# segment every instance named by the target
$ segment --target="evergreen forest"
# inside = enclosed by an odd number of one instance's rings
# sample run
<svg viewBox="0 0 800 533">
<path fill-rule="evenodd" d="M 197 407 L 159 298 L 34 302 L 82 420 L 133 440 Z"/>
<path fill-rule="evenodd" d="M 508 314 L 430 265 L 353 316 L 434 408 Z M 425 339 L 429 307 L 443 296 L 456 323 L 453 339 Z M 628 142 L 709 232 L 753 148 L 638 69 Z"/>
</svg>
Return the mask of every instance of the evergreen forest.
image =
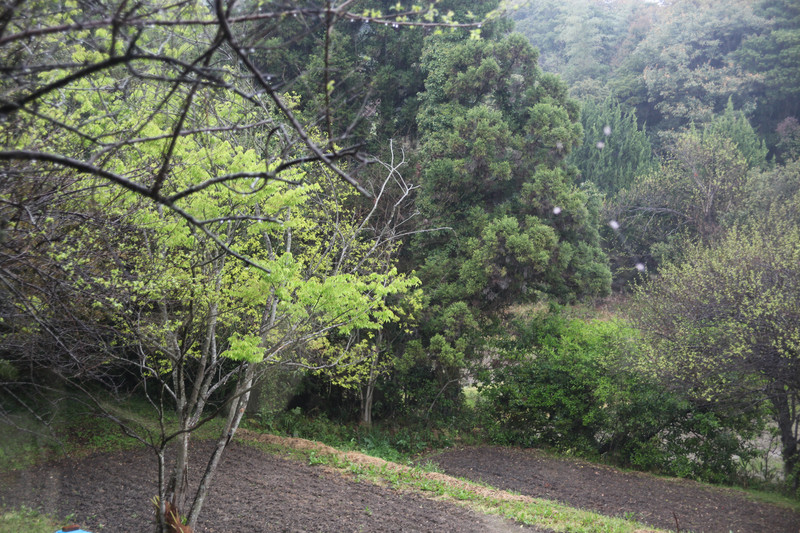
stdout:
<svg viewBox="0 0 800 533">
<path fill-rule="evenodd" d="M 723 484 L 760 483 L 797 497 L 800 484 L 800 4 L 791 0 L 208 0 L 6 0 L 0 4 L 0 430 L 0 460 L 19 448 L 44 458 L 68 446 L 71 423 L 98 424 L 135 446 L 148 446 L 158 467 L 157 522 L 169 532 L 169 501 L 179 506 L 188 526 L 196 527 L 223 453 L 239 429 L 361 444 L 377 438 L 402 457 L 464 441 L 539 448 L 638 470 Z M 199 438 L 215 441 L 211 457 L 189 457 L 190 443 Z M 189 464 L 205 472 L 198 488 L 187 483 Z"/>
</svg>

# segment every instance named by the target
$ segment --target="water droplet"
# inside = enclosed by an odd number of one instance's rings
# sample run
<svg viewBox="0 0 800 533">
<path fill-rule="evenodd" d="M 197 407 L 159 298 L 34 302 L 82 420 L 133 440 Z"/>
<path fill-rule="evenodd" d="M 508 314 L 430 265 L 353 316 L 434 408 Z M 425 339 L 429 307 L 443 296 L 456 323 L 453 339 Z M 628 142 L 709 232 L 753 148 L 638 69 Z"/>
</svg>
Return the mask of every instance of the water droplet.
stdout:
<svg viewBox="0 0 800 533">
<path fill-rule="evenodd" d="M 619 229 L 620 225 L 616 220 L 612 220 L 608 223 L 611 228 L 615 230 Z"/>
<path fill-rule="evenodd" d="M 597 148 L 602 150 L 605 146 L 605 143 L 602 141 L 598 141 L 596 144 L 596 146 Z"/>
<path fill-rule="evenodd" d="M 638 271 L 643 272 L 646 270 L 646 266 L 642 263 L 640 262 L 635 264 L 635 266 Z"/>
<path fill-rule="evenodd" d="M 560 207 L 554 207 L 553 209 L 553 213 L 556 215 L 560 214 L 562 210 Z"/>
<path fill-rule="evenodd" d="M 603 132 L 605 136 L 610 136 L 611 134 L 611 127 L 608 125 L 607 125 L 603 128 Z"/>
</svg>

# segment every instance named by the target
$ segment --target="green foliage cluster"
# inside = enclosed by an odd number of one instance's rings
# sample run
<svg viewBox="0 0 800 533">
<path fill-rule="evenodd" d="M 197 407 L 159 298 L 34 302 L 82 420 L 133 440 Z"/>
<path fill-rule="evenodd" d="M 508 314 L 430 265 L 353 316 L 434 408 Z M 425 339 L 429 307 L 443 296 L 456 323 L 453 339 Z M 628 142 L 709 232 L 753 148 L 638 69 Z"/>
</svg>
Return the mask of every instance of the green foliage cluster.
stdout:
<svg viewBox="0 0 800 533">
<path fill-rule="evenodd" d="M 608 288 L 596 231 L 596 219 L 587 193 L 576 188 L 559 162 L 579 140 L 581 129 L 577 121 L 577 106 L 566 98 L 565 88 L 556 78 L 538 72 L 535 53 L 520 35 L 511 35 L 495 42 L 466 40 L 449 44 L 446 35 L 430 42 L 422 58 L 427 75 L 419 121 L 422 136 L 421 155 L 432 162 L 422 173 L 423 184 L 418 200 L 420 210 L 433 224 L 450 228 L 456 238 L 445 246 L 437 245 L 442 236 L 426 236 L 415 244 L 423 266 L 418 270 L 423 279 L 439 279 L 439 285 L 432 290 L 432 298 L 445 307 L 459 300 L 484 309 L 501 307 L 520 297 L 534 299 L 541 293 L 550 293 L 566 299 L 585 294 L 603 294 Z"/>
<path fill-rule="evenodd" d="M 612 197 L 622 189 L 628 189 L 637 177 L 647 173 L 657 167 L 650 141 L 644 129 L 640 129 L 633 109 L 625 110 L 621 104 L 612 100 L 607 100 L 600 103 L 589 101 L 582 106 L 581 121 L 584 132 L 583 143 L 569 154 L 567 162 L 575 165 L 579 169 L 582 180 L 594 183 L 600 191 Z"/>
<path fill-rule="evenodd" d="M 770 130 L 787 117 L 797 117 L 800 113 L 800 77 L 796 66 L 800 58 L 800 7 L 790 0 L 763 0 L 756 5 L 757 13 L 767 21 L 759 33 L 746 35 L 735 56 L 736 62 L 757 77 L 760 90 L 757 94 L 759 99 L 756 117 L 764 134 L 771 134 Z"/>
<path fill-rule="evenodd" d="M 768 151 L 765 141 L 756 132 L 743 112 L 735 110 L 732 98 L 730 97 L 723 113 L 715 115 L 704 127 L 703 132 L 704 136 L 716 136 L 730 139 L 747 162 L 749 168 L 763 168 L 767 166 L 767 157 Z"/>
<path fill-rule="evenodd" d="M 636 324 L 645 334 L 649 371 L 655 376 L 677 381 L 690 396 L 708 403 L 715 412 L 732 412 L 752 416 L 765 408 L 781 432 L 786 479 L 797 485 L 798 443 L 794 432 L 797 425 L 798 370 L 800 310 L 797 297 L 799 285 L 797 264 L 800 259 L 800 232 L 796 224 L 774 221 L 731 230 L 713 246 L 695 245 L 686 250 L 682 262 L 666 266 L 657 280 L 637 290 Z"/>
<path fill-rule="evenodd" d="M 446 34 L 428 38 L 420 60 L 426 80 L 418 119 L 421 158 L 428 162 L 420 172 L 421 187 L 416 202 L 429 227 L 439 230 L 422 233 L 412 241 L 408 251 L 426 290 L 428 304 L 418 336 L 407 341 L 404 351 L 408 376 L 430 374 L 434 381 L 424 388 L 428 414 L 434 402 L 440 407 L 457 403 L 461 371 L 478 359 L 483 338 L 496 312 L 513 303 L 552 297 L 566 301 L 608 293 L 610 276 L 598 236 L 599 197 L 590 190 L 578 189 L 562 159 L 581 138 L 577 104 L 567 98 L 565 86 L 554 76 L 542 73 L 537 65 L 537 54 L 521 35 L 513 34 L 477 40 Z"/>
<path fill-rule="evenodd" d="M 759 421 L 746 416 L 736 416 L 708 409 L 637 369 L 631 352 L 639 341 L 637 330 L 621 323 L 568 319 L 552 311 L 515 324 L 516 340 L 503 351 L 480 388 L 485 429 L 490 440 L 501 444 L 551 448 L 563 452 L 595 458 L 600 457 L 620 465 L 715 482 L 732 482 L 738 478 L 742 466 L 754 455 L 746 440 L 759 429 Z"/>
<path fill-rule="evenodd" d="M 686 243 L 695 240 L 710 242 L 719 236 L 749 208 L 750 199 L 748 194 L 749 164 L 733 139 L 708 128 L 702 131 L 693 129 L 677 135 L 665 159 L 660 166 L 638 177 L 628 189 L 623 189 L 605 205 L 607 216 L 618 224 L 618 237 L 611 241 L 613 254 L 622 259 L 633 256 L 651 268 L 670 260 L 679 259 Z"/>
<path fill-rule="evenodd" d="M 568 84 L 572 95 L 583 100 L 604 99 L 609 95 L 607 84 L 622 51 L 631 45 L 630 40 L 638 43 L 641 21 L 651 10 L 645 3 L 634 1 L 619 1 L 611 2 L 570 0 L 564 1 L 547 0 L 526 3 L 514 13 L 517 30 L 524 34 L 542 53 L 542 67 L 547 71 L 559 73 Z"/>
</svg>

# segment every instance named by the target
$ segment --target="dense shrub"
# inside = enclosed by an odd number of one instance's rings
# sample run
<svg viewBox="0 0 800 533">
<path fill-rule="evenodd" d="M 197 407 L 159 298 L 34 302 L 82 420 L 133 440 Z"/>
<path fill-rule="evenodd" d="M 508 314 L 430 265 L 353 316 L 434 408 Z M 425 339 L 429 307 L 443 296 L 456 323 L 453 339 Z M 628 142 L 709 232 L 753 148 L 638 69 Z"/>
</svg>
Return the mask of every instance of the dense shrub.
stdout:
<svg viewBox="0 0 800 533">
<path fill-rule="evenodd" d="M 538 334 L 533 340 L 536 349 L 530 353 L 512 356 L 492 371 L 490 382 L 478 388 L 495 416 L 488 428 L 491 439 L 504 444 L 518 444 L 526 446 L 544 445 L 586 453 L 595 448 L 595 437 L 605 425 L 605 411 L 600 396 L 605 378 L 602 374 L 601 355 L 594 350 L 602 345 L 587 338 L 579 338 L 574 330 L 577 324 L 571 325 L 561 319 L 531 324 Z"/>
<path fill-rule="evenodd" d="M 741 464 L 753 454 L 745 445 L 746 437 L 759 428 L 758 419 L 726 412 L 721 406 L 690 401 L 649 378 L 640 370 L 631 354 L 635 346 L 635 331 L 618 322 L 572 320 L 551 312 L 514 324 L 509 335 L 499 346 L 503 356 L 485 376 L 480 389 L 485 429 L 490 439 L 496 443 L 529 446 L 543 446 L 590 457 L 601 456 L 616 464 L 716 482 L 731 480 L 736 476 Z"/>
</svg>

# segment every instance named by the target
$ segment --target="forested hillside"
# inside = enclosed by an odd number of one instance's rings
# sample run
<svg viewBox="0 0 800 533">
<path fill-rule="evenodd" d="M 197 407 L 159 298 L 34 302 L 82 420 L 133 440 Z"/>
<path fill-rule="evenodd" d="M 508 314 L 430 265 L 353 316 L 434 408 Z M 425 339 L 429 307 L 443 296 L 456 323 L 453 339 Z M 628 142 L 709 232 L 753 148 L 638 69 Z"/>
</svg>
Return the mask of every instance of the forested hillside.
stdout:
<svg viewBox="0 0 800 533">
<path fill-rule="evenodd" d="M 166 500 L 176 501 L 194 527 L 221 455 L 243 420 L 272 429 L 299 411 L 344 423 L 476 432 L 491 442 L 555 448 L 638 468 L 720 482 L 748 477 L 764 452 L 751 443 L 764 433 L 779 441 L 787 484 L 799 485 L 800 358 L 800 7 L 788 0 L 679 0 L 657 3 L 628 0 L 537 0 L 512 6 L 498 0 L 245 2 L 62 1 L 10 3 L 0 8 L 0 419 L 8 427 L 53 431 L 65 397 L 120 425 L 127 436 L 153 449 L 159 465 L 160 520 L 166 529 Z M 194 430 L 221 417 L 218 439 L 199 490 L 188 488 L 189 444 Z M 155 425 L 125 413 L 130 402 L 144 402 Z M 612 317 L 599 306 L 609 298 L 618 304 Z"/>
</svg>

